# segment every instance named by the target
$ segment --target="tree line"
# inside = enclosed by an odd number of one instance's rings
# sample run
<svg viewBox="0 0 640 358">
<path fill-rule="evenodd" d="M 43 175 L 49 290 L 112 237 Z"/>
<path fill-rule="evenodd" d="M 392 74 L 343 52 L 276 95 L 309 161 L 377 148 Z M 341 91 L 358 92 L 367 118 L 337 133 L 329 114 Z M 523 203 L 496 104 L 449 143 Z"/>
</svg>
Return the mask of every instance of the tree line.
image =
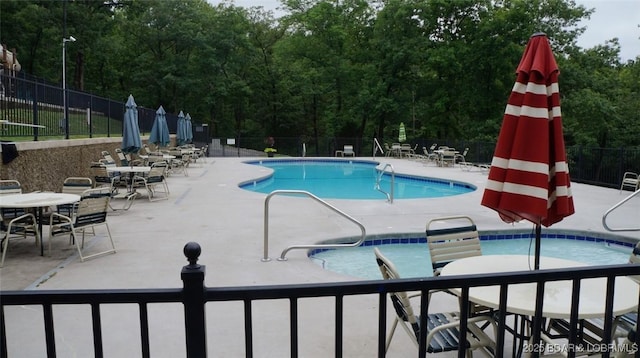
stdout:
<svg viewBox="0 0 640 358">
<path fill-rule="evenodd" d="M 405 123 L 409 140 L 420 138 L 451 138 L 494 142 L 498 134 L 506 102 L 515 79 L 515 71 L 530 35 L 541 31 L 548 35 L 560 69 L 560 92 L 567 145 L 607 147 L 640 146 L 640 57 L 622 63 L 618 39 L 585 50 L 575 42 L 584 29 L 577 24 L 594 11 L 568 0 L 281 0 L 285 15 L 278 17 L 260 7 L 242 8 L 229 2 L 213 5 L 202 0 L 84 0 L 41 1 L 3 0 L 0 4 L 0 42 L 15 49 L 24 72 L 52 81 L 62 82 L 62 39 L 72 35 L 77 41 L 67 43 L 67 87 L 124 101 L 131 92 L 139 104 L 153 109 L 161 105 L 169 112 L 188 111 L 196 122 L 207 123 L 216 137 L 295 137 L 312 139 L 322 137 L 355 137 L 394 141 L 400 122 Z"/>
</svg>

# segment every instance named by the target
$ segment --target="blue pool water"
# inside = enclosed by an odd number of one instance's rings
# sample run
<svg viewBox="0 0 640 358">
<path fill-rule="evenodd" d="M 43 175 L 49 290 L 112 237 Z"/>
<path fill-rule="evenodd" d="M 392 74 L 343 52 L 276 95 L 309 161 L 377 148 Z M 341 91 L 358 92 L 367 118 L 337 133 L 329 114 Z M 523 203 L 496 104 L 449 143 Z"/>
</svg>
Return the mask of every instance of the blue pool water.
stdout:
<svg viewBox="0 0 640 358">
<path fill-rule="evenodd" d="M 301 190 L 310 192 L 321 198 L 342 199 L 379 199 L 386 200 L 386 195 L 376 189 L 376 182 L 379 172 L 376 168 L 378 163 L 369 161 L 347 160 L 342 161 L 332 160 L 274 160 L 270 161 L 252 161 L 247 164 L 261 165 L 275 170 L 273 175 L 263 179 L 240 183 L 241 188 L 262 193 L 270 193 L 275 190 Z M 429 198 L 457 195 L 472 192 L 477 188 L 470 184 L 431 178 L 396 174 L 394 181 L 394 199 Z M 390 192 L 391 180 L 390 174 L 384 174 L 381 179 L 381 189 L 386 192 Z"/>
<path fill-rule="evenodd" d="M 309 255 L 312 261 L 328 270 L 364 279 L 381 279 L 380 272 L 376 263 L 372 247 L 377 246 L 385 256 L 393 262 L 402 277 L 432 277 L 431 261 L 425 238 L 409 238 L 407 239 L 390 239 L 368 241 L 361 247 L 325 250 L 317 250 Z M 570 259 L 592 265 L 624 264 L 628 262 L 633 247 L 628 244 L 584 237 L 566 236 L 572 238 L 547 238 L 543 237 L 541 244 L 541 255 L 552 257 Z M 496 240 L 489 240 L 481 235 L 481 246 L 483 255 L 515 254 L 533 255 L 534 251 L 533 243 L 530 238 L 512 238 Z"/>
</svg>

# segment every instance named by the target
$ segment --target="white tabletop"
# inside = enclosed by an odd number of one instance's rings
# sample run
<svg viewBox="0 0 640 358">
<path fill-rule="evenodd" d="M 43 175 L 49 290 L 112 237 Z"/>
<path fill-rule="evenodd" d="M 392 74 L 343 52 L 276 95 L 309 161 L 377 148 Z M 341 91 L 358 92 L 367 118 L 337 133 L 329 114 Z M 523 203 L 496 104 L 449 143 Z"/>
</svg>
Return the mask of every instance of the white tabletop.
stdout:
<svg viewBox="0 0 640 358">
<path fill-rule="evenodd" d="M 524 255 L 484 255 L 456 260 L 443 267 L 441 274 L 442 276 L 530 270 L 534 265 L 532 256 Z M 579 318 L 595 318 L 604 316 L 606 292 L 606 278 L 581 279 L 579 310 L 578 314 Z M 546 282 L 544 293 L 543 316 L 550 318 L 570 318 L 572 285 L 570 281 Z M 529 284 L 516 284 L 508 286 L 507 311 L 513 313 L 531 316 L 535 314 L 536 283 Z M 635 310 L 638 304 L 639 285 L 627 277 L 616 277 L 613 311 L 613 315 L 617 316 Z M 494 308 L 499 308 L 499 286 L 472 287 L 469 292 L 470 301 Z M 556 258 L 540 257 L 540 269 L 548 269 L 587 266 L 579 262 Z"/>
<path fill-rule="evenodd" d="M 146 166 L 116 166 L 112 167 L 106 167 L 107 171 L 110 172 L 118 172 L 137 173 L 146 173 L 150 171 L 152 167 Z"/>
<path fill-rule="evenodd" d="M 162 157 L 162 159 L 175 159 L 176 157 L 175 155 L 163 154 Z M 144 159 L 148 159 L 149 157 L 149 155 L 139 155 L 140 158 Z"/>
<path fill-rule="evenodd" d="M 64 193 L 42 192 L 30 193 L 0 196 L 0 207 L 9 208 L 24 208 L 43 207 L 74 203 L 81 199 L 80 195 Z"/>
</svg>

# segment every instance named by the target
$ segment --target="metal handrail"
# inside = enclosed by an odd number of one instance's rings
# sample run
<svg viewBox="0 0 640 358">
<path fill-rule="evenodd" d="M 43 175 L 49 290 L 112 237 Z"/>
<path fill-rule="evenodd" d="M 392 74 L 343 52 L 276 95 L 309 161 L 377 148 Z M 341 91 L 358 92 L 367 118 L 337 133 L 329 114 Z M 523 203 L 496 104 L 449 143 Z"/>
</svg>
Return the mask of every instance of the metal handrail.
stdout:
<svg viewBox="0 0 640 358">
<path fill-rule="evenodd" d="M 384 154 L 384 151 L 376 137 L 373 140 L 373 150 L 372 157 L 375 159 L 377 151 L 379 150 L 381 154 Z"/>
<path fill-rule="evenodd" d="M 602 223 L 605 229 L 612 232 L 627 231 L 640 231 L 640 227 L 638 228 L 612 228 L 605 222 L 609 214 L 621 206 L 632 198 L 640 194 L 640 190 L 639 189 L 622 200 L 606 211 L 602 218 Z"/>
<path fill-rule="evenodd" d="M 278 260 L 281 261 L 286 261 L 285 255 L 291 250 L 296 249 L 332 248 L 337 248 L 356 247 L 361 245 L 366 238 L 366 231 L 364 226 L 359 222 L 347 214 L 307 191 L 295 190 L 276 190 L 267 195 L 264 206 L 264 254 L 262 260 L 260 261 L 267 262 L 271 260 L 268 255 L 268 232 L 269 222 L 268 218 L 270 200 L 273 196 L 283 194 L 292 194 L 305 195 L 311 198 L 327 207 L 357 225 L 361 231 L 361 238 L 356 242 L 348 244 L 323 244 L 301 245 L 293 245 L 283 250 Z"/>
<path fill-rule="evenodd" d="M 394 195 L 394 191 L 395 173 L 394 169 L 392 165 L 387 163 L 384 166 L 377 177 L 376 182 L 376 190 L 377 190 L 383 193 L 387 196 L 387 200 L 391 203 L 393 203 Z M 380 186 L 380 182 L 382 177 L 386 171 L 386 170 L 389 166 L 391 169 L 391 180 L 390 193 L 388 193 L 382 190 Z"/>
</svg>

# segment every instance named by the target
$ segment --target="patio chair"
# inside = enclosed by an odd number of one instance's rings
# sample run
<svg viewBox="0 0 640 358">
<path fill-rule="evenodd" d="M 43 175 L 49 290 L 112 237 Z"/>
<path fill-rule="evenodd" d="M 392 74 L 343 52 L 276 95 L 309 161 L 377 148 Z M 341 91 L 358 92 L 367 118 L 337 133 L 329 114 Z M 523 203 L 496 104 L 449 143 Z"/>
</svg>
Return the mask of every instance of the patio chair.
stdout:
<svg viewBox="0 0 640 358">
<path fill-rule="evenodd" d="M 495 342 L 479 326 L 489 324 L 494 328 L 494 337 L 498 326 L 490 316 L 477 316 L 468 318 L 467 324 L 466 340 L 461 346 L 459 340 L 460 335 L 459 328 L 459 314 L 455 312 L 446 312 L 444 313 L 430 313 L 427 317 L 427 333 L 426 344 L 428 353 L 438 353 L 466 349 L 469 356 L 472 350 L 482 349 L 488 356 L 492 356 L 491 352 L 495 349 Z M 400 324 L 403 329 L 409 336 L 414 344 L 418 347 L 421 330 L 419 317 L 414 314 L 410 298 L 420 296 L 419 294 L 409 295 L 405 292 L 389 292 L 390 298 L 396 313 L 394 321 L 385 343 L 385 352 L 388 349 L 398 324 Z M 377 263 L 383 278 L 387 280 L 401 278 L 392 262 L 383 255 L 378 248 L 374 246 L 374 251 Z"/>
<path fill-rule="evenodd" d="M 93 188 L 93 182 L 91 178 L 85 177 L 69 177 L 64 180 L 61 192 L 63 193 L 80 195 L 81 196 L 84 191 L 89 190 Z M 52 212 L 56 212 L 60 214 L 66 215 L 70 215 L 74 204 L 63 204 L 56 207 L 48 208 L 48 210 L 44 212 L 42 217 L 44 221 L 49 221 L 49 218 Z"/>
<path fill-rule="evenodd" d="M 639 174 L 632 172 L 625 172 L 623 176 L 623 177 L 620 188 L 620 193 L 624 189 L 630 189 L 633 191 L 637 191 L 640 187 Z"/>
<path fill-rule="evenodd" d="M 130 193 L 122 194 L 119 193 L 119 189 L 128 188 L 128 182 L 116 173 L 109 173 L 106 168 L 106 165 L 101 163 L 95 163 L 90 167 L 94 176 L 94 189 L 100 189 L 108 191 L 110 194 L 111 198 L 125 199 L 122 209 L 117 209 L 113 207 L 111 201 L 109 203 L 109 207 L 114 211 L 123 210 L 127 210 L 131 207 L 136 197 L 137 196 Z"/>
<path fill-rule="evenodd" d="M 0 261 L 0 268 L 3 267 L 10 240 L 20 238 L 25 240 L 29 234 L 35 237 L 35 244 L 37 248 L 40 244 L 41 236 L 38 227 L 37 221 L 34 215 L 30 213 L 24 213 L 21 215 L 9 219 L 4 217 L 0 211 L 0 248 L 2 251 L 2 257 Z"/>
<path fill-rule="evenodd" d="M 151 169 L 147 175 L 143 176 L 139 176 L 137 175 L 133 177 L 133 188 L 143 188 L 147 191 L 148 199 L 151 202 L 159 200 L 168 200 L 170 192 L 166 179 L 166 173 L 168 170 L 168 165 L 164 162 L 156 162 L 151 167 Z M 162 196 L 158 196 L 159 192 L 163 194 Z"/>
<path fill-rule="evenodd" d="M 116 148 L 115 151 L 121 166 L 125 166 L 129 165 L 129 163 L 124 154 L 120 148 Z"/>
<path fill-rule="evenodd" d="M 392 150 L 388 143 L 384 143 L 385 157 L 388 157 L 392 155 Z"/>
<path fill-rule="evenodd" d="M 22 194 L 22 187 L 20 182 L 16 180 L 0 180 L 0 197 L 4 195 L 9 195 Z M 21 216 L 27 212 L 23 209 L 17 208 L 0 208 L 0 215 L 7 221 L 17 217 Z"/>
<path fill-rule="evenodd" d="M 438 163 L 438 158 L 439 158 L 438 154 L 433 151 L 436 149 L 437 145 L 435 142 L 434 145 L 433 143 L 429 149 L 425 148 L 427 147 L 422 147 L 422 150 L 423 154 L 419 156 L 419 158 L 428 162 Z"/>
<path fill-rule="evenodd" d="M 433 276 L 439 276 L 441 269 L 450 262 L 462 258 L 482 255 L 479 236 L 476 225 L 470 217 L 466 216 L 450 216 L 431 219 L 426 226 L 426 237 L 432 262 Z M 437 224 L 443 224 L 444 228 L 433 228 Z"/>
<path fill-rule="evenodd" d="M 171 160 L 169 170 L 172 174 L 174 173 L 178 173 L 182 172 L 185 176 L 188 176 L 188 168 L 191 162 L 191 155 L 187 153 L 183 153 L 180 149 L 176 151 L 171 151 L 170 154 L 177 157 Z"/>
<path fill-rule="evenodd" d="M 469 216 L 450 216 L 431 219 L 426 226 L 426 238 L 428 245 L 433 272 L 433 276 L 439 276 L 443 267 L 449 263 L 455 260 L 467 257 L 480 256 L 482 253 L 478 231 L 474 222 Z M 471 314 L 476 314 L 491 311 L 489 307 L 478 305 L 471 305 L 470 310 Z M 437 223 L 445 227 L 439 228 L 433 228 Z M 451 293 L 448 290 L 443 292 Z"/>
<path fill-rule="evenodd" d="M 91 166 L 91 171 L 93 175 L 94 187 L 98 187 L 107 186 L 115 192 L 119 186 L 125 186 L 125 183 L 122 183 L 121 177 L 116 173 L 108 173 L 106 164 L 102 163 L 93 163 Z"/>
<path fill-rule="evenodd" d="M 402 148 L 400 143 L 392 143 L 390 153 L 391 151 L 391 156 L 395 157 L 399 157 L 398 158 L 402 156 Z"/>
<path fill-rule="evenodd" d="M 445 167 L 454 166 L 456 153 L 455 149 L 451 148 L 445 148 L 447 149 L 442 149 L 439 153 L 439 166 Z"/>
<path fill-rule="evenodd" d="M 110 165 L 116 165 L 116 161 L 115 160 L 108 151 L 102 151 L 101 153 L 105 162 L 105 164 Z"/>
<path fill-rule="evenodd" d="M 84 192 L 84 196 L 77 204 L 76 202 L 70 215 L 64 215 L 56 213 L 52 213 L 50 219 L 49 250 L 49 254 L 51 254 L 51 243 L 54 238 L 59 235 L 71 235 L 71 244 L 75 243 L 81 261 L 98 256 L 116 252 L 115 244 L 111 235 L 107 221 L 107 214 L 111 197 L 109 191 L 102 188 L 88 190 Z M 93 229 L 98 226 L 105 226 L 110 244 L 110 248 L 104 251 L 87 255 L 83 253 L 85 237 L 85 231 L 88 229 Z M 83 233 L 81 239 L 77 238 L 79 233 Z"/>
<path fill-rule="evenodd" d="M 344 145 L 343 149 L 343 153 L 342 153 L 344 157 L 348 156 L 355 157 L 355 153 L 354 150 L 353 145 Z"/>
<path fill-rule="evenodd" d="M 466 158 L 465 158 L 469 151 L 469 148 L 465 148 L 463 152 L 464 153 L 459 153 L 454 155 L 454 164 L 457 163 L 461 165 L 462 166 L 466 166 Z"/>
</svg>

